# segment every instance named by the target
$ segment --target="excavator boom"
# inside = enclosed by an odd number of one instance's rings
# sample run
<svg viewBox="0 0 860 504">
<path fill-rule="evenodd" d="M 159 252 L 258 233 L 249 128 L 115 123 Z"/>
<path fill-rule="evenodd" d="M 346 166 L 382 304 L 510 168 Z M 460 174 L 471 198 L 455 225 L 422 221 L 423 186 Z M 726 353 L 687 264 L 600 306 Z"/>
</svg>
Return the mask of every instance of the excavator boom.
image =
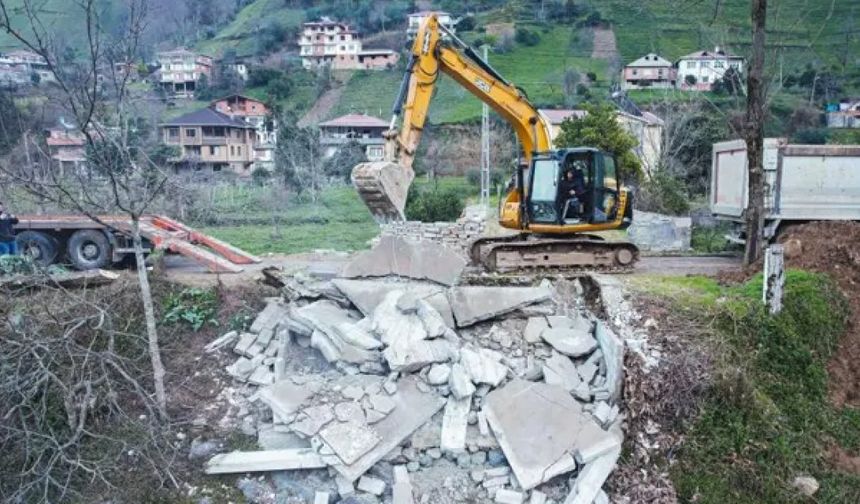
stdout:
<svg viewBox="0 0 860 504">
<path fill-rule="evenodd" d="M 533 152 L 545 151 L 551 148 L 549 129 L 523 93 L 503 78 L 452 33 L 447 32 L 432 14 L 419 29 L 409 56 L 406 72 L 393 108 L 391 127 L 386 134 L 386 147 L 383 161 L 361 163 L 352 170 L 352 181 L 362 199 L 378 222 L 403 220 L 408 189 L 414 177 L 413 162 L 427 117 L 431 100 L 441 72 L 449 76 L 489 106 L 511 124 L 518 137 L 528 162 Z M 399 132 L 395 127 L 398 118 L 403 119 Z"/>
</svg>

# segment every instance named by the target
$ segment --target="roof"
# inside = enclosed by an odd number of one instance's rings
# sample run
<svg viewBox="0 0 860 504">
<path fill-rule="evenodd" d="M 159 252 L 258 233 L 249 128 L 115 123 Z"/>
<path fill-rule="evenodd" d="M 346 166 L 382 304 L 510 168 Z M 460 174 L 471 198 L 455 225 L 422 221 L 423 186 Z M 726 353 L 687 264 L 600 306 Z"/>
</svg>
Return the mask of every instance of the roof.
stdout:
<svg viewBox="0 0 860 504">
<path fill-rule="evenodd" d="M 587 112 L 583 110 L 569 109 L 539 109 L 538 112 L 546 118 L 553 125 L 561 124 L 566 119 L 572 117 L 579 119 L 585 116 Z"/>
<path fill-rule="evenodd" d="M 364 49 L 358 53 L 359 55 L 378 54 L 388 54 L 386 55 L 396 54 L 396 52 L 390 49 Z"/>
<path fill-rule="evenodd" d="M 261 100 L 244 95 L 236 93 L 218 98 L 210 102 L 210 107 L 221 101 L 228 100 L 236 98 L 240 98 L 248 101 L 252 101 L 266 105 L 265 102 Z"/>
<path fill-rule="evenodd" d="M 249 129 L 255 128 L 239 119 L 232 118 L 228 115 L 207 107 L 193 112 L 188 113 L 162 124 L 162 126 L 219 126 Z"/>
<path fill-rule="evenodd" d="M 672 63 L 664 58 L 654 53 L 650 53 L 626 65 L 626 67 L 671 67 Z"/>
<path fill-rule="evenodd" d="M 408 14 L 409 17 L 424 17 L 428 16 L 433 13 L 442 16 L 450 16 L 450 12 L 442 11 L 422 10 L 424 11 L 419 11 Z"/>
<path fill-rule="evenodd" d="M 381 127 L 386 128 L 390 125 L 381 119 L 375 117 L 362 114 L 349 114 L 324 122 L 320 123 L 319 126 L 324 127 Z"/>
<path fill-rule="evenodd" d="M 697 51 L 681 57 L 679 60 L 699 60 L 722 59 L 732 59 L 743 60 L 743 58 L 739 56 L 729 54 L 718 48 L 714 49 L 716 50 L 710 51 L 705 50 Z"/>
</svg>

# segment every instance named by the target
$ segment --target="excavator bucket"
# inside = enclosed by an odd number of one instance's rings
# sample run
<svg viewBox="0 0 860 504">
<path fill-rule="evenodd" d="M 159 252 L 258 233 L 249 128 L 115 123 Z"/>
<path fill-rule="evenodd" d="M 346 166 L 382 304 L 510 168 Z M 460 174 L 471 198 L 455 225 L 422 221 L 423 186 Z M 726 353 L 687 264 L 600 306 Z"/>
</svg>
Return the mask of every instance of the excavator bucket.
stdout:
<svg viewBox="0 0 860 504">
<path fill-rule="evenodd" d="M 353 169 L 351 176 L 353 184 L 364 202 L 377 222 L 382 223 L 401 220 L 405 220 L 405 208 L 408 190 L 414 178 L 414 172 L 411 167 L 405 167 L 389 161 L 379 161 L 357 164 Z"/>
</svg>

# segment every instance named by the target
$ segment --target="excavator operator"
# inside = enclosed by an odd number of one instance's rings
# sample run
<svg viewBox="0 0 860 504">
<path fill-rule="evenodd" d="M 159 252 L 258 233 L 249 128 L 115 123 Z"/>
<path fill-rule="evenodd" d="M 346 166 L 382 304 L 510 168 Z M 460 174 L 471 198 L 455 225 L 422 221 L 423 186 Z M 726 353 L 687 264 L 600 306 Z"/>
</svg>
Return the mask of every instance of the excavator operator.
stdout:
<svg viewBox="0 0 860 504">
<path fill-rule="evenodd" d="M 580 218 L 582 211 L 583 199 L 585 195 L 585 178 L 582 170 L 578 163 L 574 163 L 573 166 L 568 166 L 560 185 L 560 198 L 562 219 L 573 218 Z"/>
</svg>

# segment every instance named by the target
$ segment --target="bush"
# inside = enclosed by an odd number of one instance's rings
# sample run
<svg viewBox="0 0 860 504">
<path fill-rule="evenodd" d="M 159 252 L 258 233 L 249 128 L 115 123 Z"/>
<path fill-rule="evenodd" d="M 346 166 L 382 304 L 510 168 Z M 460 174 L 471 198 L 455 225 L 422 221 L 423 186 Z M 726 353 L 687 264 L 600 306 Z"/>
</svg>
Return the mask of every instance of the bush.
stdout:
<svg viewBox="0 0 860 504">
<path fill-rule="evenodd" d="M 827 143 L 831 132 L 828 128 L 810 128 L 797 131 L 791 138 L 791 142 L 794 143 L 816 145 L 822 145 Z"/>
<path fill-rule="evenodd" d="M 452 188 L 443 189 L 435 187 L 423 190 L 418 189 L 416 185 L 412 185 L 409 190 L 405 212 L 407 219 L 425 222 L 454 221 L 461 215 L 465 207 L 464 201 L 458 191 Z"/>
<path fill-rule="evenodd" d="M 540 35 L 536 32 L 523 28 L 517 27 L 515 34 L 515 41 L 520 44 L 527 46 L 534 46 L 538 44 L 541 39 Z"/>
<path fill-rule="evenodd" d="M 689 212 L 690 207 L 685 186 L 680 180 L 664 173 L 658 173 L 642 185 L 635 199 L 636 207 L 641 210 L 673 215 L 684 215 Z"/>
<path fill-rule="evenodd" d="M 259 186 L 265 186 L 269 181 L 272 177 L 272 173 L 267 169 L 261 167 L 257 167 L 251 174 L 251 177 L 254 183 Z"/>
<path fill-rule="evenodd" d="M 217 325 L 216 315 L 218 306 L 218 300 L 216 292 L 210 289 L 189 288 L 168 295 L 164 302 L 164 321 L 168 324 L 176 324 L 182 322 L 189 324 L 195 332 L 208 323 Z"/>
</svg>

